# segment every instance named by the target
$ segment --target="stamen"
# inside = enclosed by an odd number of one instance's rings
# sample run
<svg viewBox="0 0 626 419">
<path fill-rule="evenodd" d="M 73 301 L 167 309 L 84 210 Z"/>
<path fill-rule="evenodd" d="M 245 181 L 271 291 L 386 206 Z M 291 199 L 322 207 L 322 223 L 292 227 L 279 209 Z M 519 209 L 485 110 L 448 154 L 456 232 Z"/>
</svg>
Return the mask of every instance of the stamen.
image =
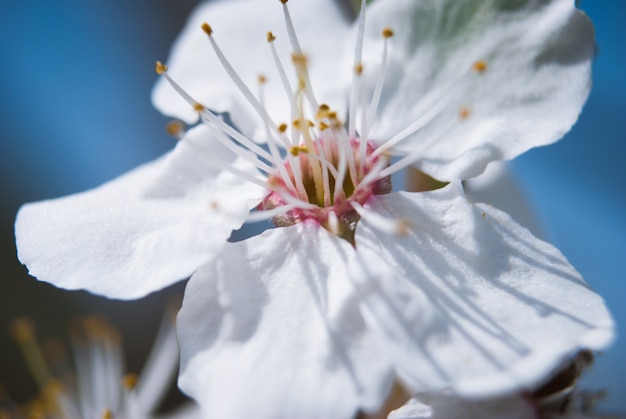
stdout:
<svg viewBox="0 0 626 419">
<path fill-rule="evenodd" d="M 487 62 L 484 60 L 478 60 L 472 65 L 472 69 L 476 72 L 479 73 L 483 73 L 487 70 L 488 66 Z"/>
<path fill-rule="evenodd" d="M 459 110 L 459 117 L 462 121 L 463 120 L 467 119 L 470 115 L 471 111 L 470 108 L 466 107 L 467 106 L 462 106 Z"/>
<path fill-rule="evenodd" d="M 283 6 L 283 10 L 284 18 L 289 39 L 295 54 L 303 56 L 302 50 L 298 41 L 295 29 L 288 9 L 287 2 L 280 0 Z M 306 87 L 305 90 L 305 94 L 312 108 L 317 108 L 318 105 L 311 87 L 310 79 L 307 66 L 305 61 L 302 73 L 302 79 L 305 83 Z"/>
<path fill-rule="evenodd" d="M 404 219 L 398 220 L 385 217 L 373 211 L 368 210 L 356 202 L 350 201 L 351 205 L 363 220 L 366 220 L 373 227 L 384 233 L 398 235 L 404 235 L 409 233 L 411 225 L 409 221 Z"/>
<path fill-rule="evenodd" d="M 375 120 L 378 107 L 382 93 L 386 71 L 388 48 L 388 39 L 393 36 L 393 31 L 389 28 L 385 28 L 382 33 L 384 41 L 383 51 L 380 68 L 372 99 L 368 108 L 367 115 L 364 121 L 362 131 L 362 137 L 365 141 L 369 138 L 370 122 Z M 365 161 L 366 146 L 360 145 L 360 149 L 359 149 L 361 161 Z M 363 174 L 361 170 L 360 175 Z"/>
<path fill-rule="evenodd" d="M 185 125 L 182 121 L 176 120 L 172 121 L 171 121 L 166 124 L 166 130 L 167 134 L 179 140 L 183 137 L 185 129 Z"/>
<path fill-rule="evenodd" d="M 42 352 L 35 338 L 35 330 L 32 322 L 26 318 L 21 318 L 14 321 L 11 326 L 11 331 L 14 339 L 21 349 L 23 356 L 31 372 L 41 389 L 45 387 L 51 376 L 46 363 Z"/>
<path fill-rule="evenodd" d="M 290 84 L 282 62 L 279 57 L 274 43 L 275 37 L 272 32 L 267 32 L 267 40 L 270 45 L 271 50 L 274 62 L 278 72 L 284 89 L 290 104 L 290 117 L 293 119 L 295 116 L 295 106 L 294 99 L 292 95 L 293 90 Z"/>
<path fill-rule="evenodd" d="M 214 126 L 222 132 L 243 146 L 243 149 L 239 147 L 233 150 L 231 141 L 224 141 L 223 137 L 217 136 L 223 144 L 237 154 L 247 159 L 251 158 L 245 154 L 249 150 L 255 153 L 259 156 L 273 164 L 276 164 L 272 156 L 252 141 L 231 126 L 227 124 L 220 118 L 207 109 L 206 107 L 199 103 L 192 97 L 167 74 L 162 74 L 166 79 L 179 94 L 199 113 L 201 118 L 207 125 Z M 266 171 L 269 166 L 254 158 L 253 164 L 261 169 Z"/>
<path fill-rule="evenodd" d="M 227 73 L 240 91 L 252 106 L 264 122 L 275 129 L 274 125 L 271 118 L 261 104 L 259 103 L 250 90 L 236 72 L 219 47 L 212 34 L 213 32 L 210 26 L 206 23 L 203 23 L 202 28 L 207 35 L 213 49 L 218 59 Z"/>
<path fill-rule="evenodd" d="M 356 119 L 357 99 L 359 95 L 361 80 L 361 76 L 363 71 L 362 56 L 364 34 L 366 15 L 366 0 L 361 0 L 361 6 L 358 20 L 357 37 L 355 45 L 354 60 L 354 70 L 350 94 L 349 111 L 348 130 L 349 138 L 355 138 L 356 127 L 355 129 Z"/>
<path fill-rule="evenodd" d="M 266 135 L 268 139 L 267 143 L 273 158 L 277 162 L 281 162 L 281 156 L 274 139 L 271 134 L 269 125 L 265 124 Z M 294 192 L 296 191 L 296 187 L 287 173 L 286 167 L 282 164 L 278 164 L 278 169 L 282 178 L 285 182 L 287 188 Z M 266 79 L 262 76 L 264 80 L 259 79 L 260 83 L 259 99 L 260 103 L 264 106 L 264 98 L 262 86 Z M 299 190 L 304 190 L 304 186 L 302 186 Z M 272 172 L 267 172 L 269 175 Z"/>
</svg>

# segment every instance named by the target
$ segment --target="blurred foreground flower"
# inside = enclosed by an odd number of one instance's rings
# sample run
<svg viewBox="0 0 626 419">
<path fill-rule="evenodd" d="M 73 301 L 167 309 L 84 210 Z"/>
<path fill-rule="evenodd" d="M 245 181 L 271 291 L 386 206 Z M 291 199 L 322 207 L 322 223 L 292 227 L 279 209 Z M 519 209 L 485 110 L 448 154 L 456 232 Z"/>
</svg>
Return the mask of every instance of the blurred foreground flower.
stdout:
<svg viewBox="0 0 626 419">
<path fill-rule="evenodd" d="M 120 419 L 135 419 L 159 417 L 154 414 L 173 381 L 179 355 L 173 319 L 174 313 L 170 310 L 163 319 L 157 338 L 140 376 L 125 373 L 121 339 L 117 331 L 101 317 L 93 316 L 78 320 L 73 324 L 71 337 L 72 359 L 68 355 L 62 340 L 48 340 L 41 347 L 36 339 L 34 327 L 28 318 L 17 319 L 12 326 L 12 332 L 41 391 L 40 395 L 30 403 L 20 406 L 10 400 L 7 395 L 0 395 L 0 418 L 81 419 L 85 418 Z M 176 413 L 162 417 L 173 418 L 193 418 L 200 417 L 197 406 L 189 404 Z"/>
<path fill-rule="evenodd" d="M 282 0 L 282 17 L 257 0 L 235 0 L 205 4 L 198 9 L 173 50 L 171 72 L 159 62 L 156 71 L 164 77 L 155 90 L 154 101 L 162 110 L 192 122 L 199 114 L 202 124 L 185 133 L 173 152 L 90 192 L 22 207 L 15 224 L 20 259 L 37 278 L 65 288 L 84 288 L 113 298 L 136 298 L 191 275 L 178 321 L 182 360 L 179 386 L 199 402 L 206 416 L 220 418 L 349 418 L 358 410 L 376 411 L 398 379 L 412 393 L 446 389 L 467 397 L 487 397 L 536 388 L 581 349 L 603 349 L 613 338 L 613 323 L 603 303 L 555 248 L 537 239 L 500 210 L 467 201 L 459 180 L 480 174 L 490 161 L 512 158 L 530 148 L 556 141 L 573 125 L 588 94 L 594 30 L 585 15 L 574 8 L 573 0 L 533 1 L 488 1 L 380 0 L 373 2 L 367 27 L 364 1 L 358 21 L 352 28 L 330 0 L 295 2 L 293 10 Z M 422 193 L 391 192 L 391 175 L 410 165 L 449 185 Z M 271 218 L 278 227 L 238 243 L 227 243 L 228 235 L 245 222 Z M 233 64 L 222 52 L 205 17 L 221 25 Z M 200 102 L 229 113 L 239 132 Z M 290 56 L 297 76 L 290 80 L 282 62 Z M 207 36 L 218 60 L 212 63 L 204 51 Z M 259 88 L 258 96 L 247 87 L 253 72 Z M 259 33 L 269 26 L 273 31 L 262 37 Z M 402 157 L 391 161 L 390 152 Z"/>
</svg>

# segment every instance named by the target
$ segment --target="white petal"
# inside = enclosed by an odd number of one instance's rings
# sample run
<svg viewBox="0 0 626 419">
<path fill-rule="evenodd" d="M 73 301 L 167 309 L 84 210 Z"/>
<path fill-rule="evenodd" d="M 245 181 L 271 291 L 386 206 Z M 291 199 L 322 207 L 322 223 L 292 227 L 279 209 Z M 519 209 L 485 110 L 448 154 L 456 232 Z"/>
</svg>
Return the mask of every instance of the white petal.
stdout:
<svg viewBox="0 0 626 419">
<path fill-rule="evenodd" d="M 205 21 L 211 25 L 214 37 L 238 74 L 256 95 L 259 75 L 266 75 L 265 94 L 266 108 L 276 123 L 288 122 L 292 120 L 288 97 L 281 83 L 266 36 L 269 30 L 277 37 L 275 44 L 288 76 L 296 75 L 291 59 L 292 51 L 287 33 L 280 3 L 254 0 L 229 0 L 202 3 L 194 12 L 173 47 L 168 62 L 168 74 L 176 80 L 197 100 L 212 109 L 219 111 L 230 111 L 234 122 L 240 129 L 249 134 L 255 133 L 258 139 L 266 135 L 261 121 L 235 86 L 216 57 L 205 34 L 200 28 Z M 320 103 L 326 102 L 338 106 L 345 102 L 345 87 L 352 72 L 346 73 L 347 79 L 340 81 L 336 74 L 336 63 L 343 52 L 337 45 L 337 40 L 343 40 L 348 36 L 349 26 L 335 0 L 289 2 L 289 7 L 302 50 L 308 56 L 311 67 L 312 85 Z M 153 104 L 164 113 L 191 122 L 197 120 L 197 114 L 168 84 L 165 79 L 160 79 L 153 90 Z M 292 77 L 292 89 L 297 87 Z"/>
<path fill-rule="evenodd" d="M 18 213 L 15 226 L 18 257 L 29 268 L 29 273 L 39 279 L 67 289 L 85 289 L 108 297 L 128 299 L 140 297 L 190 276 L 196 268 L 220 250 L 232 229 L 240 226 L 247 215 L 250 204 L 247 199 L 256 197 L 258 190 L 226 173 L 221 172 L 211 159 L 235 160 L 211 136 L 206 127 L 198 127 L 188 133 L 168 155 L 134 170 L 93 190 L 58 199 L 24 205 Z"/>
<path fill-rule="evenodd" d="M 347 260 L 354 255 L 354 250 L 346 241 L 336 238 L 314 223 L 305 223 L 289 227 L 274 229 L 242 242 L 228 244 L 216 262 L 203 267 L 189 281 L 177 323 L 181 348 L 181 364 L 180 387 L 200 403 L 207 418 L 243 418 L 351 418 L 357 408 L 376 409 L 384 399 L 390 387 L 392 378 L 388 362 L 380 353 L 378 344 L 368 333 L 360 313 L 354 290 L 347 276 Z"/>
<path fill-rule="evenodd" d="M 392 27 L 396 35 L 390 39 L 390 52 L 387 77 L 379 114 L 371 136 L 382 143 L 432 110 L 434 118 L 414 135 L 397 145 L 396 154 L 417 153 L 415 166 L 439 180 L 465 179 L 479 174 L 490 161 L 514 158 L 530 148 L 555 142 L 569 130 L 577 118 L 589 92 L 591 63 L 594 53 L 594 29 L 588 18 L 574 7 L 575 0 L 520 1 L 450 0 L 388 0 L 373 2 L 369 10 L 368 27 L 364 53 L 365 69 L 375 67 L 380 59 L 380 34 L 383 27 Z M 473 63 L 483 59 L 487 69 L 481 73 L 472 70 Z M 462 108 L 468 111 L 466 118 L 460 118 Z"/>
<path fill-rule="evenodd" d="M 538 417 L 537 412 L 529 400 L 520 396 L 511 396 L 503 398 L 476 400 L 478 401 L 465 400 L 446 393 L 434 393 L 430 394 L 421 394 L 413 398 L 400 408 L 390 413 L 387 419 L 489 419 L 534 419 Z"/>
<path fill-rule="evenodd" d="M 405 220 L 410 226 L 406 235 L 398 236 L 381 234 L 362 219 L 357 227 L 356 242 L 358 261 L 352 272 L 362 290 L 365 307 L 364 315 L 370 327 L 380 333 L 399 374 L 414 391 L 431 391 L 451 387 L 461 395 L 476 397 L 498 394 L 536 386 L 578 350 L 584 348 L 598 350 L 607 346 L 613 338 L 613 322 L 600 296 L 593 292 L 557 249 L 537 239 L 502 212 L 482 204 L 472 205 L 466 201 L 460 183 L 454 182 L 443 189 L 421 193 L 394 193 L 370 200 L 369 209 L 387 217 Z"/>
</svg>

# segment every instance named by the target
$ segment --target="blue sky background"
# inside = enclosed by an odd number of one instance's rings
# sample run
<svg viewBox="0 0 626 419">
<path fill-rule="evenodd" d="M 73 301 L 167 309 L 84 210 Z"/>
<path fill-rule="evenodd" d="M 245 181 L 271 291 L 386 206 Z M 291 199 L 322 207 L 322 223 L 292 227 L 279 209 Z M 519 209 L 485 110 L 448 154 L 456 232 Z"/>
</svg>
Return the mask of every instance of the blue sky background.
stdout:
<svg viewBox="0 0 626 419">
<path fill-rule="evenodd" d="M 0 0 L 0 122 L 0 185 L 2 196 L 0 203 L 0 274 L 0 380 L 25 395 L 33 383 L 14 379 L 24 367 L 6 334 L 8 322 L 19 315 L 30 315 L 37 321 L 43 334 L 59 334 L 73 315 L 97 310 L 106 312 L 119 327 L 130 332 L 129 345 L 138 347 L 151 336 L 158 321 L 158 311 L 168 296 L 157 295 L 137 303 L 110 302 L 79 292 L 62 292 L 28 278 L 15 258 L 12 227 L 15 213 L 21 203 L 64 195 L 95 186 L 170 149 L 174 143 L 163 130 L 166 120 L 150 105 L 150 90 L 156 78 L 153 68 L 155 59 L 166 59 L 169 48 L 195 1 L 189 0 L 155 0 L 148 2 L 116 0 L 99 1 L 63 0 Z M 626 2 L 622 0 L 582 0 L 581 6 L 595 22 L 599 51 L 594 70 L 594 89 L 577 126 L 558 144 L 529 152 L 513 162 L 513 171 L 549 238 L 605 299 L 619 324 L 620 335 L 626 336 L 626 192 L 624 171 L 626 151 Z M 626 344 L 622 338 L 600 359 L 586 381 L 589 388 L 609 388 L 606 408 L 626 411 Z M 131 366 L 140 362 L 140 357 L 129 356 Z"/>
</svg>

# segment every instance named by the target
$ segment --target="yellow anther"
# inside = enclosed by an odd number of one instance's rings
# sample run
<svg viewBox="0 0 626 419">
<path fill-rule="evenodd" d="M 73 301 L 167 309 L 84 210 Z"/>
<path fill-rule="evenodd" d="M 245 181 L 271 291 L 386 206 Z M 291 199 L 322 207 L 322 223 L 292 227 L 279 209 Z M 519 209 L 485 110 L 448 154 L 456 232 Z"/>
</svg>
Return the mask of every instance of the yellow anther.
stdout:
<svg viewBox="0 0 626 419">
<path fill-rule="evenodd" d="M 276 40 L 276 36 L 271 32 L 267 32 L 267 42 L 271 43 L 272 42 L 275 40 Z"/>
<path fill-rule="evenodd" d="M 114 417 L 113 412 L 108 408 L 106 408 L 103 412 L 101 418 L 102 419 L 113 419 Z"/>
<path fill-rule="evenodd" d="M 323 131 L 329 128 L 329 125 L 323 122 L 321 122 L 320 121 L 319 126 L 320 131 Z"/>
<path fill-rule="evenodd" d="M 168 135 L 169 135 L 176 138 L 180 138 L 181 135 L 185 128 L 185 124 L 182 121 L 176 120 L 167 123 L 165 128 Z"/>
<path fill-rule="evenodd" d="M 287 131 L 288 125 L 284 123 L 281 123 L 278 127 L 279 132 L 284 133 Z"/>
<path fill-rule="evenodd" d="M 300 78 L 298 81 L 298 89 L 302 91 L 305 90 L 306 86 L 306 83 L 304 79 Z"/>
<path fill-rule="evenodd" d="M 167 66 L 163 64 L 159 61 L 157 61 L 156 64 L 156 73 L 159 75 L 161 75 L 167 72 L 168 68 Z"/>
<path fill-rule="evenodd" d="M 138 381 L 138 377 L 136 374 L 130 373 L 124 376 L 122 380 L 122 384 L 125 390 L 133 390 L 136 386 Z"/>
<path fill-rule="evenodd" d="M 209 36 L 211 36 L 213 31 L 211 26 L 207 23 L 206 22 L 201 25 L 202 30 Z"/>
<path fill-rule="evenodd" d="M 486 71 L 488 66 L 486 61 L 482 60 L 478 60 L 472 65 L 472 69 L 477 72 L 480 73 L 482 73 Z"/>
<path fill-rule="evenodd" d="M 363 71 L 363 64 L 361 63 L 355 64 L 354 71 L 356 75 L 361 75 Z"/>
<path fill-rule="evenodd" d="M 267 80 L 267 78 L 263 75 L 261 73 L 258 77 L 258 80 L 259 84 L 264 84 Z"/>
<path fill-rule="evenodd" d="M 289 0 L 279 0 L 282 4 L 286 4 L 288 1 Z"/>
<path fill-rule="evenodd" d="M 306 120 L 307 125 L 312 128 L 315 127 L 315 123 L 314 122 L 310 120 Z"/>
<path fill-rule="evenodd" d="M 317 112 L 316 111 L 315 119 L 319 120 L 327 117 L 330 110 L 329 106 L 325 104 L 321 104 L 323 105 L 320 105 Z"/>
<path fill-rule="evenodd" d="M 308 149 L 307 147 L 303 145 L 298 145 L 300 146 L 295 146 L 291 147 L 289 151 L 293 156 L 297 156 L 301 153 L 308 153 Z"/>
<path fill-rule="evenodd" d="M 392 29 L 387 27 L 388 28 L 384 28 L 382 32 L 382 36 L 385 38 L 389 38 L 393 36 L 394 34 L 394 33 Z"/>
<path fill-rule="evenodd" d="M 331 111 L 327 113 L 327 117 L 332 120 L 336 120 L 337 118 L 337 113 L 335 111 Z"/>
<path fill-rule="evenodd" d="M 205 106 L 199 103 L 195 103 L 193 106 L 194 110 L 199 113 L 204 112 L 205 110 Z"/>
<path fill-rule="evenodd" d="M 470 108 L 464 106 L 459 109 L 459 118 L 463 120 L 467 119 L 470 116 L 471 112 Z"/>
<path fill-rule="evenodd" d="M 294 53 L 292 55 L 292 62 L 296 65 L 301 65 L 303 66 L 307 64 L 307 58 L 304 54 Z"/>
</svg>

